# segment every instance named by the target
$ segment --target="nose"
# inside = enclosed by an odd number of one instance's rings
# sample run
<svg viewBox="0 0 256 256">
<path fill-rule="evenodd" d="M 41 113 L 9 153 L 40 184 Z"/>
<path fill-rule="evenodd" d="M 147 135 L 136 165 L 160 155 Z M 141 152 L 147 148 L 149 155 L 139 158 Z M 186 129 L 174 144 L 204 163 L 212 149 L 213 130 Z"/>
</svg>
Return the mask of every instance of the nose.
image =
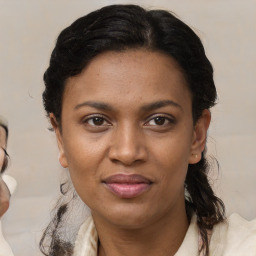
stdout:
<svg viewBox="0 0 256 256">
<path fill-rule="evenodd" d="M 147 152 L 145 140 L 142 134 L 140 133 L 139 128 L 133 127 L 130 125 L 125 125 L 118 128 L 113 133 L 111 144 L 109 148 L 109 157 L 111 161 L 120 163 L 124 165 L 129 166 L 139 162 L 145 162 L 147 159 Z"/>
</svg>

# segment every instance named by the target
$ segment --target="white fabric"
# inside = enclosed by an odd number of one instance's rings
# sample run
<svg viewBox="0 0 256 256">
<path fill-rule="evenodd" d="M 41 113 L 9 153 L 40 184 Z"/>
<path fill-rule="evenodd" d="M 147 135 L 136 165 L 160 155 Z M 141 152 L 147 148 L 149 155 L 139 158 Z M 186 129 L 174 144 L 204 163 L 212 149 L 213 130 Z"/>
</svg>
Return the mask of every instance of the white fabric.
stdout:
<svg viewBox="0 0 256 256">
<path fill-rule="evenodd" d="M 12 177 L 8 175 L 4 175 L 6 174 L 2 175 L 2 178 L 3 180 L 6 184 L 9 190 L 11 195 L 13 194 L 16 188 L 17 184 L 16 180 Z"/>
<path fill-rule="evenodd" d="M 236 214 L 234 214 L 224 222 L 219 224 L 214 227 L 210 243 L 210 256 L 256 256 L 256 219 L 250 222 L 245 220 Z M 80 229 L 75 243 L 74 256 L 97 256 L 97 244 L 98 238 L 92 217 L 90 216 L 83 224 Z M 175 256 L 199 256 L 199 244 L 198 246 L 199 237 L 198 228 L 196 222 L 196 217 L 194 214 L 184 240 Z"/>
<path fill-rule="evenodd" d="M 13 253 L 9 245 L 6 241 L 2 233 L 1 220 L 0 221 L 0 256 L 13 256 Z M 11 194 L 13 194 L 16 188 L 17 184 L 16 180 L 10 176 L 6 175 L 3 175 L 2 178 L 3 180 L 6 184 Z"/>
<path fill-rule="evenodd" d="M 96 229 L 91 215 L 90 215 L 80 228 L 75 244 L 75 246 L 73 256 L 85 256 L 83 255 L 90 256 L 97 256 L 97 245 L 98 237 Z"/>
<path fill-rule="evenodd" d="M 212 252 L 212 256 L 252 256 L 256 256 L 256 218 L 252 221 L 247 221 L 242 218 L 237 214 L 233 214 L 226 223 L 221 223 L 216 226 L 213 231 L 212 238 L 211 236 L 210 251 Z"/>
<path fill-rule="evenodd" d="M 3 235 L 1 231 L 1 219 L 0 222 L 0 256 L 13 256 L 13 253 L 10 247 L 3 236 Z"/>
</svg>

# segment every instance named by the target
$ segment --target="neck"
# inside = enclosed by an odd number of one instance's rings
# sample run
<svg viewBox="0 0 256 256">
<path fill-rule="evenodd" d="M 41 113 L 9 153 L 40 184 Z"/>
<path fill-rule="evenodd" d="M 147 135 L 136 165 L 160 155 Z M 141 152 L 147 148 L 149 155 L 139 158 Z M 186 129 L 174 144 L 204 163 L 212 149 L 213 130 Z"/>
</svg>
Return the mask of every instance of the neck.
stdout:
<svg viewBox="0 0 256 256">
<path fill-rule="evenodd" d="M 147 226 L 133 229 L 127 228 L 121 228 L 106 222 L 98 217 L 93 215 L 99 238 L 98 256 L 139 256 L 143 255 L 152 256 L 171 256 L 176 253 L 183 241 L 189 225 L 184 206 L 184 211 L 165 216 Z"/>
</svg>

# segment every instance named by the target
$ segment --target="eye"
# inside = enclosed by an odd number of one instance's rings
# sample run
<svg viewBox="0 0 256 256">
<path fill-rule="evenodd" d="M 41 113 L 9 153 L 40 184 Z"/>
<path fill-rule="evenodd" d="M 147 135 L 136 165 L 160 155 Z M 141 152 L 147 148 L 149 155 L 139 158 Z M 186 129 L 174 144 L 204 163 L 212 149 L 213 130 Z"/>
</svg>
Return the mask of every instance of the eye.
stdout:
<svg viewBox="0 0 256 256">
<path fill-rule="evenodd" d="M 89 124 L 92 125 L 99 126 L 103 125 L 105 120 L 103 118 L 99 117 L 94 117 L 87 120 L 88 125 Z"/>
<path fill-rule="evenodd" d="M 169 121 L 164 117 L 158 116 L 160 117 L 155 117 L 155 118 L 149 121 L 149 125 L 162 125 L 167 124 L 165 123 Z"/>
<path fill-rule="evenodd" d="M 93 127 L 96 127 L 109 126 L 110 124 L 104 117 L 100 116 L 90 116 L 92 117 L 88 117 L 82 122 L 85 123 Z"/>
<path fill-rule="evenodd" d="M 164 116 L 158 116 L 160 115 L 156 116 L 150 119 L 145 125 L 148 126 L 167 126 L 172 124 L 176 122 L 172 119 L 172 118 Z"/>
</svg>

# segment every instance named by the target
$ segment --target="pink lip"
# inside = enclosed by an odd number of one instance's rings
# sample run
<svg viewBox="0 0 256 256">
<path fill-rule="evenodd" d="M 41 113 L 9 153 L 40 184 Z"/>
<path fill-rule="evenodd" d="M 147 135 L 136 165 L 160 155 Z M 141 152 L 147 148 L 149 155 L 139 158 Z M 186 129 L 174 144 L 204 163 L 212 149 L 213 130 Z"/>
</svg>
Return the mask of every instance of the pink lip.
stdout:
<svg viewBox="0 0 256 256">
<path fill-rule="evenodd" d="M 104 180 L 104 183 L 108 189 L 116 195 L 121 198 L 133 198 L 138 196 L 149 189 L 152 183 L 150 180 L 140 175 L 132 175 L 118 174 L 109 177 Z"/>
</svg>

